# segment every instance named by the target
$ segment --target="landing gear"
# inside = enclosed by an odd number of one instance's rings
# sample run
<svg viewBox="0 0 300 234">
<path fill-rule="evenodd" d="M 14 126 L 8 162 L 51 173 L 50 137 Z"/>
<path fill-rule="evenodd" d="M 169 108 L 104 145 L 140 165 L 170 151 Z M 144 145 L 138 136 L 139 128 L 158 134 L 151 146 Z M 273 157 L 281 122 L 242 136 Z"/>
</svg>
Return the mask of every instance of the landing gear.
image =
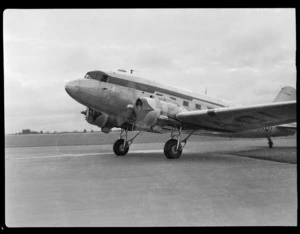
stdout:
<svg viewBox="0 0 300 234">
<path fill-rule="evenodd" d="M 177 149 L 178 140 L 172 139 L 171 139 L 167 141 L 164 147 L 164 152 L 165 156 L 169 159 L 176 159 L 180 157 L 182 153 L 182 149 Z"/>
<path fill-rule="evenodd" d="M 113 150 L 117 157 L 118 156 L 124 156 L 128 153 L 130 145 L 131 145 L 133 141 L 141 132 L 140 130 L 134 137 L 129 140 L 127 140 L 128 133 L 128 129 L 122 129 L 120 135 L 120 139 L 116 140 L 113 146 Z"/>
<path fill-rule="evenodd" d="M 181 136 L 182 126 L 181 128 L 180 126 L 178 135 L 174 135 L 173 132 L 173 128 L 171 134 L 171 139 L 167 141 L 164 147 L 164 153 L 167 159 L 177 159 L 181 156 L 183 148 L 184 148 L 187 142 L 187 139 L 193 134 L 195 130 L 192 131 L 185 139 L 181 141 Z M 176 138 L 178 139 L 173 139 Z"/>
<path fill-rule="evenodd" d="M 124 156 L 128 153 L 129 149 L 129 144 L 123 139 L 119 139 L 114 143 L 113 148 L 114 153 L 118 156 Z M 124 147 L 124 143 L 125 141 L 125 145 Z"/>
<path fill-rule="evenodd" d="M 269 148 L 273 148 L 273 143 L 270 137 L 268 137 L 268 142 Z"/>
</svg>

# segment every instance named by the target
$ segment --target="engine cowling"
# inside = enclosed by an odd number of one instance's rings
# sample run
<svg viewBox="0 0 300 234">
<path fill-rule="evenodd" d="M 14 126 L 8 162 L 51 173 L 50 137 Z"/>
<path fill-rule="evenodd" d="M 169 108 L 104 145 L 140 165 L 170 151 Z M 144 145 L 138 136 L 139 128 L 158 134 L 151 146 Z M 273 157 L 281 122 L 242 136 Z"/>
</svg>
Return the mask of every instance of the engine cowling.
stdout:
<svg viewBox="0 0 300 234">
<path fill-rule="evenodd" d="M 168 118 L 175 119 L 176 114 L 184 110 L 184 108 L 176 103 L 173 103 L 162 101 L 156 98 L 138 98 L 135 103 L 134 107 L 135 123 L 138 127 L 147 128 L 162 124 L 160 120 L 160 119 L 164 119 Z"/>
<path fill-rule="evenodd" d="M 88 123 L 95 125 L 101 128 L 102 132 L 108 133 L 113 127 L 117 127 L 117 121 L 115 117 L 114 116 L 110 116 L 97 111 L 91 108 L 86 108 L 88 109 L 84 112 L 81 113 L 85 114 L 85 116 Z"/>
</svg>

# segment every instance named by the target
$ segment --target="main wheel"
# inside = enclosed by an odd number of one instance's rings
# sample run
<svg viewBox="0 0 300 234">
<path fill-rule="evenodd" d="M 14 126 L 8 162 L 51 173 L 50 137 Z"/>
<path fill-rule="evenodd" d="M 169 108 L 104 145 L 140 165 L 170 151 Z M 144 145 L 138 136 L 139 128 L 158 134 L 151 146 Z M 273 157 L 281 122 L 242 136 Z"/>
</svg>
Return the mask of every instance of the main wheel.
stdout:
<svg viewBox="0 0 300 234">
<path fill-rule="evenodd" d="M 166 157 L 166 158 L 171 159 L 177 159 L 181 156 L 182 152 L 182 149 L 177 150 L 176 147 L 177 149 L 177 140 L 175 139 L 171 139 L 167 141 L 164 147 L 164 153 Z"/>
<path fill-rule="evenodd" d="M 269 148 L 273 148 L 273 142 L 268 142 Z"/>
<path fill-rule="evenodd" d="M 125 144 L 125 148 L 124 145 L 124 139 L 119 139 L 114 143 L 113 148 L 114 153 L 118 156 L 123 156 L 127 154 L 129 150 L 129 146 L 127 142 Z"/>
</svg>

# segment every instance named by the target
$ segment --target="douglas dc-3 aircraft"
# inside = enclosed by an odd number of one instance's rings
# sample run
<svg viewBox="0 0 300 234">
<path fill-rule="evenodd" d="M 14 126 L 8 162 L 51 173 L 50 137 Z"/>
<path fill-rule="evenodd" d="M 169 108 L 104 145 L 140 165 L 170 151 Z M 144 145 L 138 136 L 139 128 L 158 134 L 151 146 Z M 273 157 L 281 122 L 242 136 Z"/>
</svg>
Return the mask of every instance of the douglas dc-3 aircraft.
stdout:
<svg viewBox="0 0 300 234">
<path fill-rule="evenodd" d="M 273 145 L 271 137 L 294 135 L 296 131 L 296 89 L 288 86 L 281 89 L 281 90 L 272 103 L 247 106 L 234 106 L 229 103 L 219 99 L 182 90 L 139 78 L 122 70 L 117 72 L 89 71 L 84 78 L 68 82 L 65 87 L 67 93 L 78 102 L 88 108 L 80 113 L 85 115 L 87 122 L 101 128 L 102 132 L 109 133 L 113 127 L 121 128 L 120 138 L 113 145 L 114 153 L 118 156 L 126 155 L 131 144 L 141 131 L 145 131 L 157 133 L 171 132 L 171 139 L 167 141 L 164 147 L 164 154 L 169 159 L 176 159 L 180 157 L 189 137 L 193 135 L 204 135 L 209 133 L 214 136 L 256 138 L 267 138 L 270 149 Z M 138 131 L 134 138 L 128 139 L 128 131 Z M 188 134 L 185 138 L 181 138 L 181 134 Z"/>
</svg>

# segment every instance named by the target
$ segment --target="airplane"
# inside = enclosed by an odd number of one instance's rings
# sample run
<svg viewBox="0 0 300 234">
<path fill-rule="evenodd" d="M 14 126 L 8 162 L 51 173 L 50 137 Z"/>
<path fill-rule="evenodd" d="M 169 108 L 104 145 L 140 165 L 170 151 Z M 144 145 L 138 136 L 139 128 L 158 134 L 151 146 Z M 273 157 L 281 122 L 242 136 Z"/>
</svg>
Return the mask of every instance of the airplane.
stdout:
<svg viewBox="0 0 300 234">
<path fill-rule="evenodd" d="M 157 133 L 163 133 L 170 132 L 170 139 L 165 143 L 164 152 L 167 159 L 178 159 L 181 155 L 189 137 L 193 135 L 204 135 L 245 138 L 268 138 L 269 149 L 273 147 L 272 137 L 294 135 L 297 129 L 296 118 L 296 89 L 288 86 L 282 88 L 272 103 L 244 106 L 237 106 L 220 99 L 168 86 L 138 77 L 123 70 L 113 71 L 103 71 L 97 70 L 88 72 L 84 78 L 67 82 L 65 86 L 66 92 L 75 100 L 86 107 L 86 110 L 81 112 L 85 117 L 86 121 L 101 128 L 101 132 L 108 133 L 114 128 L 121 128 L 120 138 L 114 142 L 113 149 L 115 155 L 120 156 L 126 155 L 135 138 L 143 131 Z M 128 131 L 138 131 L 132 138 L 128 140 Z M 183 139 L 182 134 L 188 135 Z"/>
</svg>

